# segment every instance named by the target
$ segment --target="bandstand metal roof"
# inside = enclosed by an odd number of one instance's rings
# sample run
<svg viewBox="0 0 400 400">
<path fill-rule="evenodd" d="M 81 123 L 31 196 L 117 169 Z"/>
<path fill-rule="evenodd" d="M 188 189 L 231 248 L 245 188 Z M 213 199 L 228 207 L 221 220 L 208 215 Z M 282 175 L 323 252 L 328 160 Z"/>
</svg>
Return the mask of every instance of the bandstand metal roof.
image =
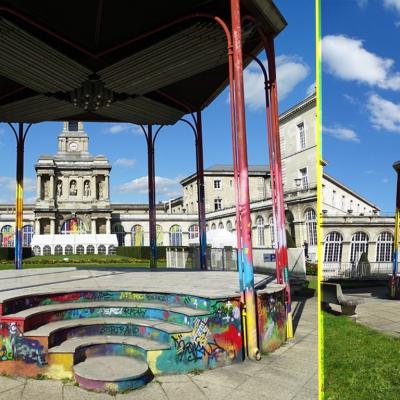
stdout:
<svg viewBox="0 0 400 400">
<path fill-rule="evenodd" d="M 64 120 L 125 122 L 140 124 L 173 124 L 187 112 L 187 107 L 193 110 L 200 110 L 207 106 L 228 84 L 227 46 L 225 34 L 219 25 L 211 19 L 199 15 L 189 18 L 192 14 L 206 14 L 220 17 L 230 26 L 230 2 L 226 0 L 154 0 L 140 1 L 118 0 L 70 0 L 66 1 L 42 0 L 0 0 L 0 122 L 33 122 Z M 87 112 L 73 105 L 69 96 L 94 74 L 99 77 L 106 88 L 121 96 L 108 107 L 102 107 L 95 111 Z M 241 0 L 242 15 L 250 14 L 261 24 L 266 32 L 275 36 L 285 27 L 286 22 L 271 0 Z M 251 61 L 247 54 L 256 54 L 261 48 L 261 42 L 253 26 L 247 22 L 243 29 L 243 48 L 246 55 L 245 64 Z"/>
</svg>

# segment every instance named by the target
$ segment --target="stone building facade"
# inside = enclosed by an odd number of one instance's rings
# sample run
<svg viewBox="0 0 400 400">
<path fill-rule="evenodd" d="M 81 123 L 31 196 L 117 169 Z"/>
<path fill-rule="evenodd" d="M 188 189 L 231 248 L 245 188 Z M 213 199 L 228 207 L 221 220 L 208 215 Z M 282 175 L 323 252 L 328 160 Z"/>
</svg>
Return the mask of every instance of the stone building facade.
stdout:
<svg viewBox="0 0 400 400">
<path fill-rule="evenodd" d="M 37 175 L 37 199 L 35 203 L 24 205 L 24 244 L 28 245 L 33 234 L 57 234 L 78 232 L 102 234 L 109 233 L 117 235 L 119 245 L 149 246 L 148 204 L 111 204 L 109 198 L 109 179 L 111 167 L 105 156 L 93 156 L 89 154 L 88 137 L 81 122 L 65 122 L 58 138 L 58 153 L 54 156 L 41 156 L 35 167 Z M 283 177 L 287 230 L 298 248 L 306 245 L 310 258 L 315 259 L 317 254 L 316 217 L 317 188 L 316 171 L 316 141 L 315 130 L 316 106 L 314 94 L 280 115 L 280 123 Z M 188 245 L 189 240 L 198 237 L 197 196 L 196 175 L 192 174 L 181 181 L 182 187 L 182 196 L 169 202 L 157 205 L 157 245 L 170 246 Z M 235 213 L 235 200 L 232 165 L 215 165 L 205 169 L 205 192 L 207 229 L 225 229 L 232 232 L 236 230 Z M 274 244 L 274 229 L 272 221 L 271 193 L 269 166 L 250 166 L 249 171 L 253 247 L 258 248 L 271 248 Z M 0 205 L 0 220 L 1 246 L 13 246 L 15 211 L 14 205 Z"/>
</svg>

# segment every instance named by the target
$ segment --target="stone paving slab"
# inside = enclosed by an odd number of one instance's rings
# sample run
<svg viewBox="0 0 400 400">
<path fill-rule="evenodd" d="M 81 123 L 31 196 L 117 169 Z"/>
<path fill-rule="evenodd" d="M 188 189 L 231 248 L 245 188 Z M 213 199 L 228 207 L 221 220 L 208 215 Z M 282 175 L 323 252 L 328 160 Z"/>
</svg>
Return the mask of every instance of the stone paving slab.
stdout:
<svg viewBox="0 0 400 400">
<path fill-rule="evenodd" d="M 157 377 L 144 388 L 124 394 L 114 396 L 86 391 L 70 383 L 62 384 L 62 382 L 49 380 L 37 381 L 32 379 L 0 377 L 0 400 L 51 400 L 189 400 L 203 399 L 214 400 L 318 400 L 317 367 L 317 297 L 300 300 L 305 303 L 294 338 L 273 353 L 265 356 L 258 362 L 247 360 L 243 363 L 207 371 L 199 374 L 177 375 L 168 375 Z M 293 305 L 294 310 L 298 303 L 294 300 Z"/>
<path fill-rule="evenodd" d="M 105 269 L 99 270 L 84 270 L 72 268 L 65 270 L 35 269 L 36 274 L 28 270 L 14 271 L 0 271 L 0 302 L 17 297 L 24 296 L 28 293 L 37 294 L 48 294 L 71 290 L 71 286 L 76 291 L 102 290 L 107 291 L 130 291 L 185 294 L 211 298 L 220 298 L 237 296 L 239 292 L 239 284 L 237 272 L 229 271 L 196 271 L 174 270 L 141 271 L 135 270 L 114 271 Z M 267 289 L 271 292 L 282 290 L 283 286 L 275 283 L 269 283 Z M 267 279 L 266 275 L 255 274 L 254 278 L 255 284 Z"/>
<path fill-rule="evenodd" d="M 400 337 L 400 300 L 392 300 L 387 298 L 387 288 L 379 286 L 377 287 L 365 288 L 344 290 L 344 295 L 353 296 L 359 298 L 363 298 L 365 302 L 362 304 L 358 305 L 356 309 L 357 317 L 356 321 L 371 328 L 396 337 Z M 332 309 L 337 312 L 341 312 L 340 306 L 335 305 L 331 305 Z"/>
</svg>

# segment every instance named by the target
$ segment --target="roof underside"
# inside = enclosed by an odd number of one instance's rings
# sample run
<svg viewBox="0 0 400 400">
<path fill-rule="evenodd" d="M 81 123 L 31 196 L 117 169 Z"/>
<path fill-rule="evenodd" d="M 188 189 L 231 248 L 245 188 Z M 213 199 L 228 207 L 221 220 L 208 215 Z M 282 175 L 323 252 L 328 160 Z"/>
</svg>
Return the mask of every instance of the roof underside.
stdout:
<svg viewBox="0 0 400 400">
<path fill-rule="evenodd" d="M 192 110 L 202 110 L 227 86 L 228 76 L 226 37 L 220 26 L 211 19 L 203 16 L 187 17 L 199 13 L 218 16 L 229 24 L 230 18 L 229 2 L 225 0 L 170 1 L 86 0 L 53 1 L 49 0 L 0 0 L 0 122 L 34 122 L 61 120 L 129 122 L 139 124 L 173 124 L 188 112 L 187 107 Z M 119 100 L 94 112 L 85 112 L 71 103 L 67 94 L 80 87 L 95 72 L 106 88 L 123 95 Z M 242 15 L 252 15 L 263 27 L 265 32 L 276 36 L 287 24 L 271 0 L 242 0 Z M 257 53 L 261 48 L 261 42 L 252 24 L 245 24 L 243 30 L 243 47 L 245 55 Z M 246 56 L 245 64 L 251 59 Z"/>
</svg>

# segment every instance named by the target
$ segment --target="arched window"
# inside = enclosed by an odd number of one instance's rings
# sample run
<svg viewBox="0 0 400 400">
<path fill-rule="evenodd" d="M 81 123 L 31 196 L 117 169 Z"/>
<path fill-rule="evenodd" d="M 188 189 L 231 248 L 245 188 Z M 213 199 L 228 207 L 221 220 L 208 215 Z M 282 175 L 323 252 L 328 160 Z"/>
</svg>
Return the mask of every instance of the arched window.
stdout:
<svg viewBox="0 0 400 400">
<path fill-rule="evenodd" d="M 199 226 L 196 224 L 194 224 L 189 227 L 189 239 L 193 239 L 198 237 L 199 235 Z"/>
<path fill-rule="evenodd" d="M 215 230 L 216 229 L 216 225 L 214 222 L 211 226 L 211 230 Z"/>
<path fill-rule="evenodd" d="M 224 224 L 221 222 L 219 222 L 218 227 L 218 229 L 224 229 Z"/>
<path fill-rule="evenodd" d="M 34 246 L 33 248 L 33 252 L 35 256 L 40 256 L 41 254 L 41 250 L 40 246 Z"/>
<path fill-rule="evenodd" d="M 65 248 L 65 255 L 72 255 L 73 253 L 73 249 L 72 245 L 66 245 Z"/>
<path fill-rule="evenodd" d="M 209 226 L 210 225 L 206 224 L 206 231 L 209 231 Z"/>
<path fill-rule="evenodd" d="M 110 255 L 114 255 L 116 254 L 116 250 L 115 246 L 111 245 L 108 248 L 108 254 Z"/>
<path fill-rule="evenodd" d="M 324 252 L 324 262 L 341 262 L 342 250 L 343 236 L 338 232 L 331 232 L 325 237 Z"/>
<path fill-rule="evenodd" d="M 358 262 L 360 257 L 362 253 L 368 253 L 368 241 L 369 239 L 367 234 L 363 232 L 360 231 L 353 234 L 351 241 L 350 254 L 350 262 Z"/>
<path fill-rule="evenodd" d="M 144 231 L 142 226 L 140 225 L 134 225 L 132 228 L 132 246 L 136 246 L 140 247 L 144 245 Z"/>
<path fill-rule="evenodd" d="M 271 247 L 274 247 L 275 243 L 275 230 L 273 218 L 272 214 L 269 218 L 269 228 L 271 244 Z"/>
<path fill-rule="evenodd" d="M 393 246 L 394 238 L 392 233 L 385 231 L 387 232 L 382 232 L 378 237 L 377 242 L 376 261 L 379 262 L 388 262 L 392 261 L 393 251 Z"/>
<path fill-rule="evenodd" d="M 84 234 L 88 233 L 85 224 L 79 218 L 73 217 L 64 222 L 61 228 L 61 234 Z"/>
<path fill-rule="evenodd" d="M 315 209 L 310 208 L 305 211 L 305 221 L 307 236 L 307 241 L 310 246 L 316 246 L 317 244 L 317 227 L 316 214 L 314 210 Z"/>
<path fill-rule="evenodd" d="M 23 228 L 23 247 L 30 247 L 33 235 L 33 227 L 30 225 L 25 225 Z"/>
<path fill-rule="evenodd" d="M 230 232 L 234 231 L 233 230 L 232 225 L 232 223 L 229 219 L 226 223 L 226 229 Z"/>
<path fill-rule="evenodd" d="M 262 216 L 258 216 L 256 220 L 257 236 L 257 245 L 259 246 L 263 246 L 265 245 L 264 230 L 264 220 Z"/>
<path fill-rule="evenodd" d="M 82 245 L 78 245 L 76 248 L 76 254 L 80 255 L 83 254 L 84 254 L 84 246 Z"/>
<path fill-rule="evenodd" d="M 92 245 L 88 245 L 86 249 L 86 254 L 94 254 L 95 250 L 94 246 Z"/>
<path fill-rule="evenodd" d="M 170 246 L 182 246 L 182 230 L 180 226 L 178 225 L 173 225 L 170 229 L 169 233 L 170 237 Z"/>
<path fill-rule="evenodd" d="M 123 227 L 121 224 L 117 224 L 113 226 L 113 233 L 117 235 L 118 246 L 124 246 L 125 232 Z"/>
<path fill-rule="evenodd" d="M 161 226 L 160 225 L 156 225 L 156 238 L 157 246 L 163 246 L 163 231 Z"/>
<path fill-rule="evenodd" d="M 14 247 L 14 230 L 12 226 L 10 225 L 5 225 L 1 230 L 1 247 Z"/>
<path fill-rule="evenodd" d="M 103 255 L 106 254 L 106 247 L 103 245 L 99 245 L 98 248 L 98 252 L 96 253 L 101 254 Z"/>
<path fill-rule="evenodd" d="M 63 255 L 63 249 L 61 245 L 56 245 L 54 249 L 54 254 L 60 256 L 58 255 Z"/>
<path fill-rule="evenodd" d="M 49 245 L 45 245 L 43 248 L 43 256 L 46 256 L 51 255 L 51 247 Z"/>
</svg>

